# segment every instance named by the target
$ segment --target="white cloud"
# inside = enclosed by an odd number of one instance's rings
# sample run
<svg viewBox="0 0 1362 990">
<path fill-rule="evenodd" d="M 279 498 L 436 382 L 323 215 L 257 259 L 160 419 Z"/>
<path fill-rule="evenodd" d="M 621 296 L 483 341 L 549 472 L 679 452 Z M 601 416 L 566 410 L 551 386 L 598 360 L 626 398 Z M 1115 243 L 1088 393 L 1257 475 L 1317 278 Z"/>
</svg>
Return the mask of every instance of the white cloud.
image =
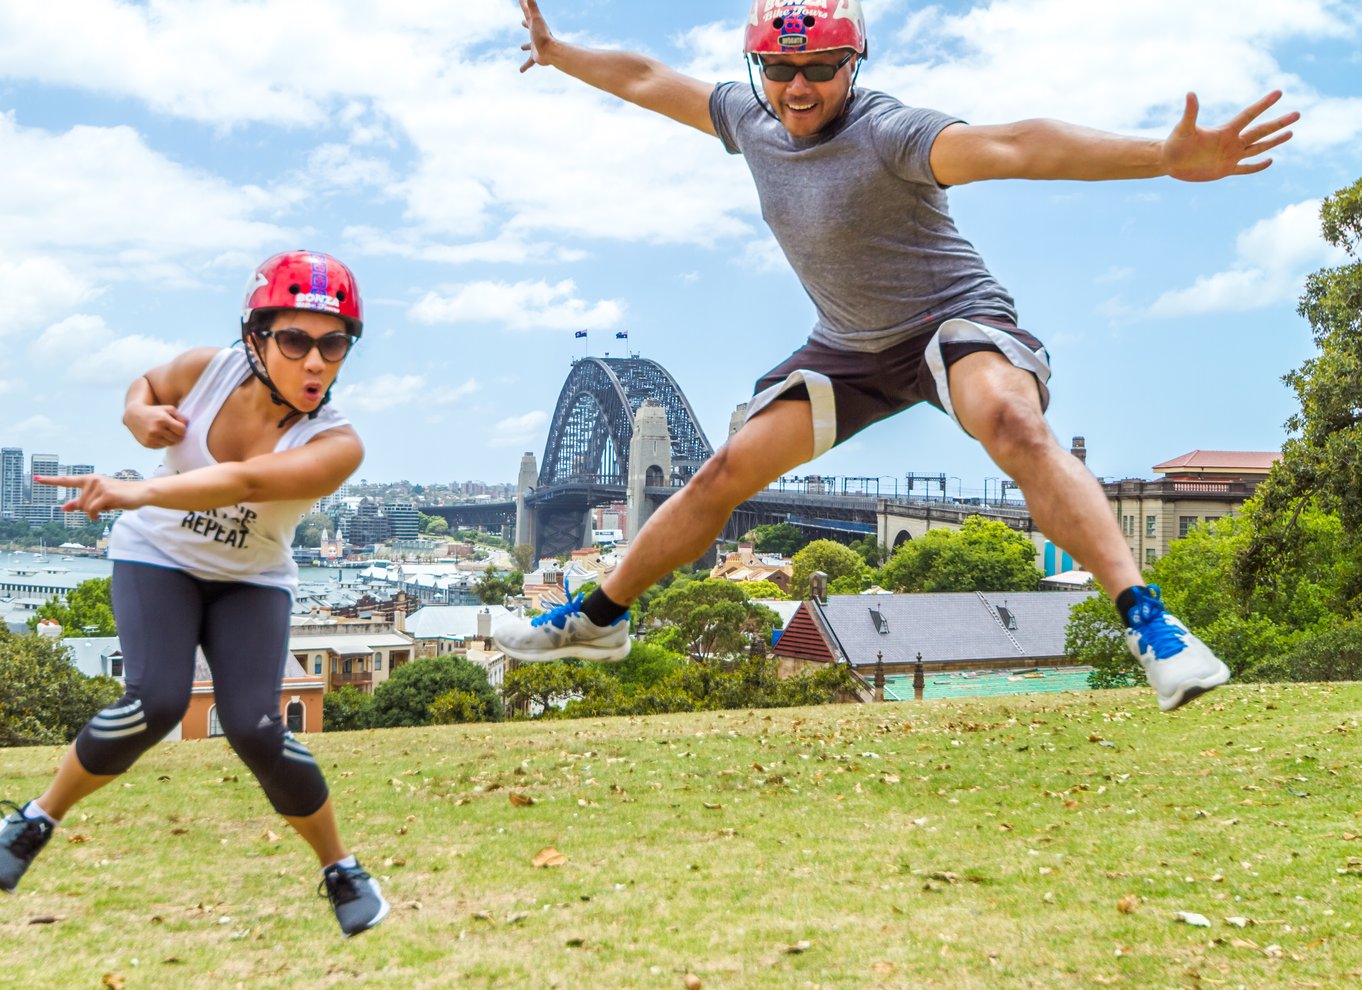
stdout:
<svg viewBox="0 0 1362 990">
<path fill-rule="evenodd" d="M 0 379 L 0 397 L 16 391 L 20 384 L 16 381 L 6 380 Z"/>
<path fill-rule="evenodd" d="M 1337 0 L 1241 0 L 1229 17 L 1223 4 L 1152 0 L 1139 4 L 1094 4 L 1073 0 L 996 0 L 958 15 L 919 12 L 905 18 L 898 33 L 887 22 L 876 25 L 879 57 L 869 60 L 863 78 L 869 86 L 901 94 L 919 106 L 934 106 L 978 123 L 1051 115 L 1103 128 L 1162 134 L 1178 119 L 1187 89 L 1200 93 L 1204 119 L 1222 119 L 1274 87 L 1288 92 L 1286 107 L 1301 109 L 1317 100 L 1311 88 L 1273 58 L 1273 46 L 1290 41 L 1348 38 L 1356 32 L 1347 5 Z"/>
<path fill-rule="evenodd" d="M 76 314 L 48 327 L 28 348 L 29 356 L 37 362 L 50 366 L 73 383 L 84 385 L 123 386 L 150 368 L 166 362 L 185 349 L 183 344 L 172 343 L 138 334 L 119 336 L 98 315 Z"/>
<path fill-rule="evenodd" d="M 527 413 L 503 419 L 496 423 L 488 433 L 489 438 L 487 442 L 487 447 L 515 447 L 522 446 L 529 442 L 538 440 L 542 431 L 548 422 L 549 414 L 541 409 Z"/>
<path fill-rule="evenodd" d="M 1163 293 L 1149 309 L 1149 316 L 1164 317 L 1251 310 L 1294 299 L 1299 295 L 1306 276 L 1310 271 L 1323 265 L 1340 263 L 1345 257 L 1342 251 L 1329 246 L 1321 239 L 1319 223 L 1319 200 L 1310 200 L 1286 207 L 1273 216 L 1260 221 L 1239 235 L 1236 245 L 1236 258 L 1231 268 L 1214 274 L 1199 276 L 1190 287 Z"/>
<path fill-rule="evenodd" d="M 789 270 L 789 264 L 777 242 L 771 236 L 763 239 L 750 241 L 745 246 L 741 261 L 744 266 L 755 271 L 763 273 Z"/>
<path fill-rule="evenodd" d="M 370 413 L 380 413 L 396 408 L 410 408 L 413 404 L 443 406 L 456 404 L 479 390 L 480 386 L 476 380 L 470 379 L 462 384 L 450 387 L 431 383 L 425 375 L 411 374 L 384 374 L 365 382 L 342 385 L 336 392 L 336 404 L 344 410 L 354 410 Z"/>
<path fill-rule="evenodd" d="M 161 281 L 188 279 L 181 266 L 186 254 L 219 255 L 225 245 L 256 248 L 283 241 L 288 233 L 282 228 L 253 218 L 278 206 L 276 199 L 258 187 L 237 188 L 222 179 L 176 163 L 149 148 L 132 128 L 75 126 L 61 135 L 19 126 L 13 112 L 0 114 L 0 216 L 0 254 L 18 257 L 58 255 L 57 263 L 81 274 L 72 283 L 88 292 L 94 279 L 119 276 Z"/>
<path fill-rule="evenodd" d="M 92 281 L 78 274 L 59 261 L 49 257 L 35 256 L 18 262 L 0 261 L 0 299 L 5 301 L 0 308 L 0 335 L 23 330 L 35 331 L 60 314 L 93 299 L 100 291 Z"/>
<path fill-rule="evenodd" d="M 542 281 L 513 283 L 475 282 L 455 287 L 446 295 L 430 292 L 412 307 L 409 314 L 416 321 L 428 324 L 441 323 L 493 323 L 515 330 L 542 329 L 564 330 L 589 329 L 608 329 L 618 325 L 626 308 L 621 300 L 605 300 L 589 303 L 577 297 L 575 284 L 571 279 L 552 284 Z"/>
<path fill-rule="evenodd" d="M 13 436 L 25 438 L 25 442 L 30 444 L 36 441 L 43 441 L 64 435 L 66 431 L 65 427 L 44 414 L 36 414 L 9 426 L 8 430 Z"/>
</svg>

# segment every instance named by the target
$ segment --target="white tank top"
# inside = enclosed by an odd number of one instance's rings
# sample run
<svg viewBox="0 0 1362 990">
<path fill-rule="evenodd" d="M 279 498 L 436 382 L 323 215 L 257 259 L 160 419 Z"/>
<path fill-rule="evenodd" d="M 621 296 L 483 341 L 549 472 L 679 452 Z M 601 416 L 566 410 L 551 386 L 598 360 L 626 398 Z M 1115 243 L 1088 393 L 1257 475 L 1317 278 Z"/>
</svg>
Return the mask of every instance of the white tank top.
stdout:
<svg viewBox="0 0 1362 990">
<path fill-rule="evenodd" d="M 279 588 L 297 595 L 297 569 L 289 549 L 298 522 L 314 503 L 313 499 L 242 503 L 210 510 L 189 511 L 147 506 L 124 514 L 114 524 L 108 555 L 112 559 L 176 568 L 203 580 L 233 581 Z M 245 354 L 238 345 L 216 353 L 178 408 L 187 421 L 186 436 L 168 449 L 155 477 L 177 474 L 218 463 L 208 450 L 208 433 L 217 415 L 232 392 L 252 375 Z M 303 446 L 321 433 L 349 423 L 330 403 L 313 419 L 302 417 L 282 435 L 273 451 L 279 452 Z"/>
</svg>

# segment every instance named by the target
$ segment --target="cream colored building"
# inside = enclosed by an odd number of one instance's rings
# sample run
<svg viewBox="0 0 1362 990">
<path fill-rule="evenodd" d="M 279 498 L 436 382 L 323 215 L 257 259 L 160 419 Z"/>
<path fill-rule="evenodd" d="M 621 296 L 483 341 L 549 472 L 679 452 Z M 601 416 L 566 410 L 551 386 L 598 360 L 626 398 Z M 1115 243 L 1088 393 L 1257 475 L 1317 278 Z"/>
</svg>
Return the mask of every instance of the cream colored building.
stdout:
<svg viewBox="0 0 1362 990">
<path fill-rule="evenodd" d="M 1152 481 L 1133 479 L 1105 482 L 1103 486 L 1133 556 L 1143 566 L 1165 555 L 1172 542 L 1187 535 L 1193 526 L 1236 514 L 1282 455 L 1278 452 L 1210 451 L 1196 450 L 1152 467 L 1164 476 Z"/>
</svg>

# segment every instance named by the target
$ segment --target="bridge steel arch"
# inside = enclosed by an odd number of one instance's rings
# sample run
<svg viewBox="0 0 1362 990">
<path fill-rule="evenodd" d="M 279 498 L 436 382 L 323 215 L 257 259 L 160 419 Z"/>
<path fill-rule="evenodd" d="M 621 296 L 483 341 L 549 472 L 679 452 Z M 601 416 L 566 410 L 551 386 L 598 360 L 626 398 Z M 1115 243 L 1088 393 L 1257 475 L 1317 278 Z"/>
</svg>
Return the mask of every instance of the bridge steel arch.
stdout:
<svg viewBox="0 0 1362 990">
<path fill-rule="evenodd" d="M 539 489 L 565 485 L 625 486 L 628 478 L 628 452 L 637 410 L 644 401 L 652 399 L 665 410 L 671 440 L 673 468 L 677 479 L 664 479 L 664 484 L 681 483 L 688 479 L 714 453 L 688 401 L 671 375 L 658 363 L 644 358 L 593 358 L 576 359 L 558 399 L 545 448 L 539 478 Z"/>
</svg>

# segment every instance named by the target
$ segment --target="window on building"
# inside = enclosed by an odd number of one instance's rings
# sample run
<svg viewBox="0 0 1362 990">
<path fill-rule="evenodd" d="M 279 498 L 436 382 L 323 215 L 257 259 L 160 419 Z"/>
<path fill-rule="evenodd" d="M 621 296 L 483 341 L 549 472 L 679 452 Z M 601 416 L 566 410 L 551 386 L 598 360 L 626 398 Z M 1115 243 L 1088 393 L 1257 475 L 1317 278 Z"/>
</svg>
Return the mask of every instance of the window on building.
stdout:
<svg viewBox="0 0 1362 990">
<path fill-rule="evenodd" d="M 295 733 L 304 731 L 305 716 L 305 709 L 302 703 L 298 702 L 291 702 L 286 709 L 286 720 L 289 731 Z"/>
<path fill-rule="evenodd" d="M 216 705 L 210 707 L 208 714 L 208 724 L 207 729 L 209 737 L 219 737 L 224 735 L 224 733 L 217 712 Z"/>
<path fill-rule="evenodd" d="M 1155 537 L 1157 534 L 1157 516 L 1148 514 L 1145 518 L 1146 526 L 1146 537 Z"/>
<path fill-rule="evenodd" d="M 317 657 L 314 664 L 314 674 L 319 675 L 323 672 L 323 663 L 321 657 Z"/>
<path fill-rule="evenodd" d="M 381 653 L 375 653 L 373 659 L 373 669 L 376 671 L 382 670 L 383 662 L 383 658 Z"/>
<path fill-rule="evenodd" d="M 1145 559 L 1146 564 L 1153 564 L 1157 558 L 1156 550 L 1153 548 L 1146 548 Z"/>
<path fill-rule="evenodd" d="M 1209 525 L 1217 520 L 1222 517 L 1209 515 L 1202 518 L 1204 523 Z"/>
<path fill-rule="evenodd" d="M 110 676 L 116 678 L 123 677 L 123 661 L 122 657 L 114 657 L 110 659 Z"/>
<path fill-rule="evenodd" d="M 1179 538 L 1186 537 L 1191 528 L 1197 525 L 1198 517 L 1194 516 L 1179 516 L 1179 524 L 1178 528 Z"/>
</svg>

